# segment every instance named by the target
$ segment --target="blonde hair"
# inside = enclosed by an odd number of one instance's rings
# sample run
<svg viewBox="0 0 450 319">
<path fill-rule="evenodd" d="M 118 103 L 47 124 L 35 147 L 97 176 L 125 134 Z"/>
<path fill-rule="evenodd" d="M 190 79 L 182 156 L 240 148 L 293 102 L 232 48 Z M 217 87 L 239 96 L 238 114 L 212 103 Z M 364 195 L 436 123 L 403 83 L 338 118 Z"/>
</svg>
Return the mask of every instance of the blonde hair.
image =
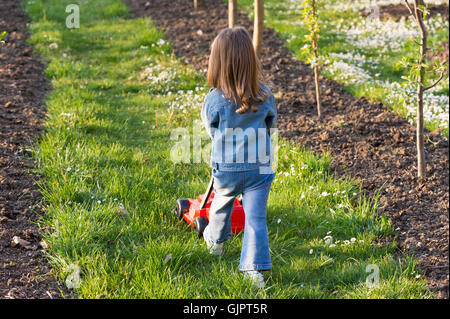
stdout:
<svg viewBox="0 0 450 319">
<path fill-rule="evenodd" d="M 269 92 L 265 92 L 261 87 L 262 77 L 260 62 L 256 54 L 249 34 L 244 27 L 224 28 L 214 40 L 211 46 L 211 53 L 209 58 L 208 73 L 207 72 L 208 85 L 212 88 L 220 89 L 228 98 L 231 98 L 236 105 L 241 106 L 235 111 L 240 114 L 246 113 L 249 109 L 253 112 L 259 111 L 255 104 L 263 103 L 269 96 Z"/>
</svg>

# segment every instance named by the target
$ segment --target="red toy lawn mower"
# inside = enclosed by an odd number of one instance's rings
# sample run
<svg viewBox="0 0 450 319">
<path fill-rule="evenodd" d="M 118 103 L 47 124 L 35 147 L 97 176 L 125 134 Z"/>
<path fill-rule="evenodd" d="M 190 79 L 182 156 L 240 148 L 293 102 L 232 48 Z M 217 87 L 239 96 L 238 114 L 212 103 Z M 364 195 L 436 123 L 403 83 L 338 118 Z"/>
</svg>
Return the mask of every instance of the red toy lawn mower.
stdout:
<svg viewBox="0 0 450 319">
<path fill-rule="evenodd" d="M 188 198 L 186 199 L 178 199 L 174 208 L 173 211 L 176 217 L 180 220 L 184 219 L 190 226 L 192 226 L 200 238 L 203 234 L 203 232 L 209 222 L 209 212 L 212 200 L 214 196 L 213 187 L 214 178 L 212 178 L 208 186 L 206 193 L 200 195 L 195 199 Z M 244 230 L 245 220 L 245 213 L 241 201 L 236 198 L 234 203 L 234 207 L 231 218 L 231 228 L 233 233 L 238 233 Z"/>
</svg>

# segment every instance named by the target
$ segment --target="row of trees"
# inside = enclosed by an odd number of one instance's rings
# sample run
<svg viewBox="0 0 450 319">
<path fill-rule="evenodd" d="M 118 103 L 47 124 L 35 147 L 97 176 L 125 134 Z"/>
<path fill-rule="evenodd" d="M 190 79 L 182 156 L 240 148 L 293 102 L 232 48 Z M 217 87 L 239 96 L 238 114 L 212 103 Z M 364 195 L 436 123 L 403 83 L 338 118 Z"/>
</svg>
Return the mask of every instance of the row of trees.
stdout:
<svg viewBox="0 0 450 319">
<path fill-rule="evenodd" d="M 425 177 L 426 169 L 426 165 L 424 149 L 424 134 L 423 97 L 425 91 L 434 87 L 443 79 L 446 62 L 442 63 L 435 59 L 435 65 L 428 65 L 426 56 L 429 49 L 427 46 L 427 31 L 424 22 L 427 16 L 428 8 L 423 0 L 404 0 L 404 4 L 408 9 L 419 30 L 420 37 L 417 43 L 419 48 L 417 56 L 413 59 L 403 59 L 402 64 L 409 72 L 405 79 L 405 85 L 414 85 L 418 88 L 416 93 L 417 101 L 416 133 L 417 155 L 417 175 L 421 178 Z M 319 52 L 319 44 L 320 30 L 318 14 L 317 0 L 303 0 L 302 20 L 308 28 L 308 32 L 305 37 L 306 44 L 301 51 L 304 58 L 314 71 L 317 111 L 318 119 L 322 119 L 322 112 L 321 93 L 319 79 L 321 60 Z M 254 24 L 253 41 L 255 49 L 258 56 L 261 54 L 264 24 L 264 0 L 254 0 Z M 230 28 L 236 25 L 238 9 L 237 0 L 228 0 L 228 24 Z M 431 85 L 425 86 L 427 72 L 440 72 L 439 78 Z M 204 0 L 194 0 L 194 8 L 204 5 Z"/>
</svg>

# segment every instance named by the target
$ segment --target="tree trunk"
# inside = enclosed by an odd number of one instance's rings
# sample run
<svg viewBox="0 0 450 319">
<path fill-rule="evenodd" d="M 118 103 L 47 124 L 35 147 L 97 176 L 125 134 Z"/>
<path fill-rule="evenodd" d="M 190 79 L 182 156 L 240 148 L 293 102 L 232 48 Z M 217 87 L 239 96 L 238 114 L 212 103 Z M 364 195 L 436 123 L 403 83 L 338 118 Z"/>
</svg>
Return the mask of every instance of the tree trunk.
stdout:
<svg viewBox="0 0 450 319">
<path fill-rule="evenodd" d="M 426 166 L 424 148 L 424 129 L 423 106 L 424 83 L 425 79 L 425 67 L 422 65 L 425 63 L 427 48 L 427 33 L 426 28 L 423 22 L 421 10 L 420 12 L 418 8 L 422 1 L 418 0 L 414 0 L 414 12 L 419 30 L 420 34 L 420 55 L 419 59 L 420 73 L 418 81 L 417 94 L 417 107 L 416 130 L 417 163 L 417 172 L 419 178 L 424 178 L 426 173 Z"/>
<path fill-rule="evenodd" d="M 229 0 L 228 3 L 228 22 L 229 28 L 233 28 L 235 25 L 237 18 L 237 0 Z"/>
<path fill-rule="evenodd" d="M 319 79 L 319 70 L 318 59 L 319 61 L 318 52 L 318 41 L 317 34 L 315 30 L 315 26 L 313 27 L 314 31 L 312 33 L 312 40 L 313 52 L 315 63 L 314 68 L 313 66 L 314 72 L 315 83 L 316 93 L 316 98 L 317 108 L 318 118 L 321 119 L 322 115 L 321 95 Z M 313 0 L 311 4 L 312 6 L 312 13 L 315 25 L 317 22 L 316 9 L 316 5 L 315 0 Z"/>
<path fill-rule="evenodd" d="M 262 0 L 255 0 L 254 4 L 255 10 L 254 24 L 253 43 L 255 50 L 256 54 L 260 57 L 262 46 L 263 31 L 264 25 L 264 1 Z"/>
<path fill-rule="evenodd" d="M 315 65 L 314 70 L 315 83 L 316 93 L 317 111 L 318 115 L 318 119 L 321 119 L 322 115 L 322 114 L 321 95 L 319 79 L 319 67 Z"/>
</svg>

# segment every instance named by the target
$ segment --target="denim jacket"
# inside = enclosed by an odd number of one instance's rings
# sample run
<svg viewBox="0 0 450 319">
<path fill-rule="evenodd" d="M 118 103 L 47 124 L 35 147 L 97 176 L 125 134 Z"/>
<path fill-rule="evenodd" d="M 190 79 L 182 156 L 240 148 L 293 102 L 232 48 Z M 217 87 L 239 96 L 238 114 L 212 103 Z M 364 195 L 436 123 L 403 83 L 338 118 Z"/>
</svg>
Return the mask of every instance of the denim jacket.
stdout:
<svg viewBox="0 0 450 319">
<path fill-rule="evenodd" d="M 273 151 L 270 136 L 276 124 L 277 112 L 275 99 L 272 93 L 265 102 L 255 105 L 259 108 L 257 112 L 249 111 L 243 114 L 235 113 L 239 106 L 235 105 L 232 100 L 226 98 L 222 91 L 215 89 L 211 89 L 204 102 L 201 113 L 202 122 L 212 140 L 211 163 L 211 167 L 225 171 L 245 171 L 255 169 L 259 169 L 264 174 L 272 174 Z M 265 91 L 269 91 L 268 87 L 262 86 Z"/>
</svg>

